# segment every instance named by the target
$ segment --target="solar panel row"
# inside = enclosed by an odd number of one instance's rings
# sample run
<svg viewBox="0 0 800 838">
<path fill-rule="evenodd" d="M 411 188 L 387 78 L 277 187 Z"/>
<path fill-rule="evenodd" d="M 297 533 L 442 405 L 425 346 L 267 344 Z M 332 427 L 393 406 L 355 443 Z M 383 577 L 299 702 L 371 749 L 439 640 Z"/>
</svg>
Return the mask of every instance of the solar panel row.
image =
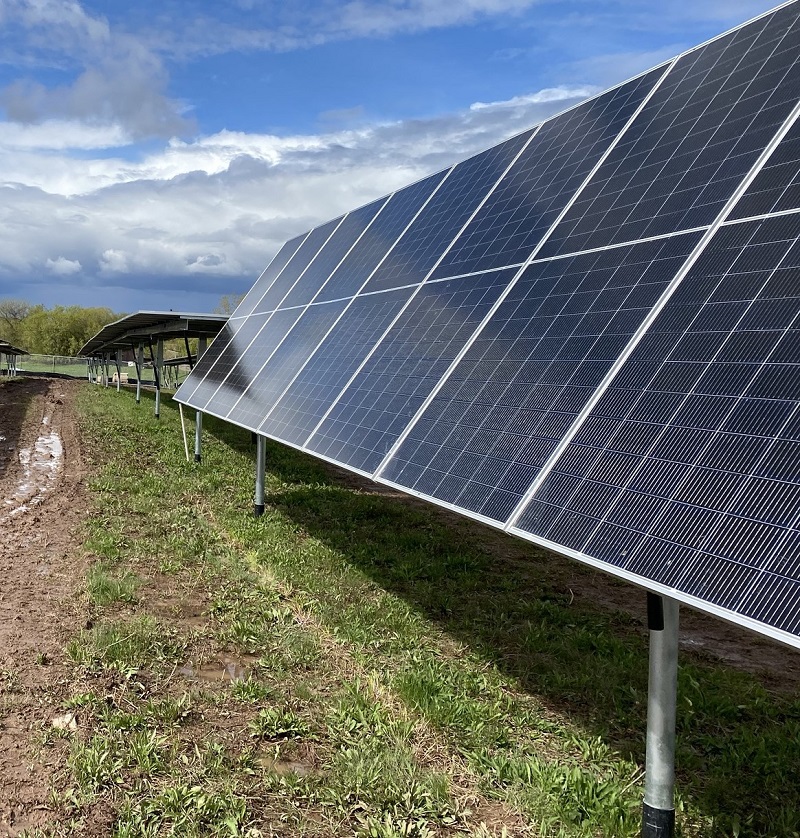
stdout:
<svg viewBox="0 0 800 838">
<path fill-rule="evenodd" d="M 373 477 L 800 645 L 800 550 L 798 432 L 800 172 L 800 105 L 800 3 L 792 2 L 472 158 L 313 230 L 282 248 L 177 395 L 178 400 Z"/>
</svg>

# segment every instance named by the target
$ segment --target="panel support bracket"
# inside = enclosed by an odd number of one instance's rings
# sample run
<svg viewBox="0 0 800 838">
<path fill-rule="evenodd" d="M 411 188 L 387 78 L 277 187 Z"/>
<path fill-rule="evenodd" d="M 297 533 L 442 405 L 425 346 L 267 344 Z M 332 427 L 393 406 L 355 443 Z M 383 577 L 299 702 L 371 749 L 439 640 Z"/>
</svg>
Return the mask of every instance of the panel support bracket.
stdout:
<svg viewBox="0 0 800 838">
<path fill-rule="evenodd" d="M 677 699 L 677 672 L 679 625 L 679 605 L 676 600 L 651 593 L 647 593 L 647 607 L 650 644 L 645 779 L 641 838 L 675 838 L 674 786 L 675 742 Z"/>
</svg>

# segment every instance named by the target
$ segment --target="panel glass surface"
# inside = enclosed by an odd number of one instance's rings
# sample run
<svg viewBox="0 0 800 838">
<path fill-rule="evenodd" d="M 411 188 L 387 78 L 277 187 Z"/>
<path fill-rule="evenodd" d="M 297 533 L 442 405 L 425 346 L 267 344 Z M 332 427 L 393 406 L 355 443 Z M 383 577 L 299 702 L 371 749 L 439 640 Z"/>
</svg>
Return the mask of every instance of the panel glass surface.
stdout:
<svg viewBox="0 0 800 838">
<path fill-rule="evenodd" d="M 544 123 L 498 186 L 448 252 L 433 274 L 434 279 L 522 263 L 527 260 L 542 237 L 666 69 L 661 67 L 570 110 Z"/>
<path fill-rule="evenodd" d="M 380 475 L 396 484 L 499 521 L 504 521 L 521 499 L 546 460 L 700 238 L 693 234 L 531 264 L 484 328 Z"/>
<path fill-rule="evenodd" d="M 309 304 L 313 298 L 367 228 L 386 201 L 385 197 L 349 213 L 313 260 L 302 277 L 302 281 L 296 283 L 283 300 L 278 307 L 285 308 Z"/>
<path fill-rule="evenodd" d="M 453 168 L 452 172 L 400 239 L 386 259 L 375 272 L 363 290 L 369 292 L 421 283 L 470 217 L 523 147 L 533 132 L 528 131 L 464 161 Z"/>
<path fill-rule="evenodd" d="M 430 283 L 423 286 L 377 347 L 365 365 L 338 400 L 328 416 L 306 445 L 308 449 L 367 472 L 373 472 L 385 456 L 514 276 L 517 269 L 513 268 L 477 275 Z"/>
<path fill-rule="evenodd" d="M 793 215 L 762 221 L 723 226 L 624 366 L 528 506 L 518 527 L 724 608 L 795 633 L 800 629 L 796 607 L 800 590 L 800 336 L 800 216 Z"/>
<path fill-rule="evenodd" d="M 230 321 L 223 327 L 193 368 L 190 375 L 180 386 L 176 394 L 176 398 L 183 403 L 196 407 L 204 404 L 218 384 L 204 386 L 204 382 L 209 372 L 220 356 L 230 343 L 234 335 L 245 321 L 241 320 L 234 323 Z"/>
<path fill-rule="evenodd" d="M 245 296 L 234 312 L 232 316 L 237 318 L 249 315 L 264 294 L 297 251 L 308 234 L 307 232 L 290 240 L 282 247 Z"/>
<path fill-rule="evenodd" d="M 354 296 L 387 254 L 431 194 L 447 175 L 445 170 L 395 192 L 362 238 L 329 279 L 317 298 L 318 302 Z"/>
<path fill-rule="evenodd" d="M 314 286 L 314 293 L 320 288 L 327 277 L 313 272 L 309 273 L 307 269 L 329 238 L 341 223 L 343 219 L 337 218 L 312 230 L 305 239 L 300 247 L 263 296 L 254 307 L 253 313 L 263 313 L 277 309 L 284 298 L 301 276 L 308 277 L 307 281 L 310 287 Z"/>
<path fill-rule="evenodd" d="M 265 315 L 251 315 L 237 334 L 235 340 L 223 354 L 218 362 L 207 377 L 216 379 L 219 385 L 203 409 L 224 418 L 251 382 L 263 364 L 286 336 L 300 315 L 301 309 L 289 309 Z"/>
<path fill-rule="evenodd" d="M 797 19 L 800 9 L 796 3 L 755 21 L 681 57 L 539 253 L 543 257 L 573 252 L 711 224 L 796 104 L 800 80 L 800 32 Z"/>
<path fill-rule="evenodd" d="M 740 219 L 769 213 L 796 209 L 800 208 L 800 119 L 793 126 L 772 154 L 766 164 L 745 193 L 739 200 L 729 218 Z"/>
<path fill-rule="evenodd" d="M 356 297 L 327 337 L 313 353 L 300 373 L 261 426 L 262 432 L 298 445 L 302 445 L 346 386 L 361 364 L 387 329 L 412 294 L 412 289 L 405 288 Z"/>
<path fill-rule="evenodd" d="M 249 344 L 271 317 L 268 315 L 254 315 L 238 323 L 240 328 L 234 329 L 228 323 L 205 353 L 180 390 L 179 401 L 202 410 L 231 371 Z M 185 391 L 186 384 L 197 384 L 192 392 Z"/>
<path fill-rule="evenodd" d="M 227 417 L 231 422 L 256 429 L 262 422 L 286 387 L 304 365 L 315 346 L 319 343 L 346 306 L 346 301 L 337 301 L 308 307 L 280 345 L 267 360 L 262 348 L 258 346 L 260 360 L 267 363 L 251 377 L 249 385 Z"/>
</svg>

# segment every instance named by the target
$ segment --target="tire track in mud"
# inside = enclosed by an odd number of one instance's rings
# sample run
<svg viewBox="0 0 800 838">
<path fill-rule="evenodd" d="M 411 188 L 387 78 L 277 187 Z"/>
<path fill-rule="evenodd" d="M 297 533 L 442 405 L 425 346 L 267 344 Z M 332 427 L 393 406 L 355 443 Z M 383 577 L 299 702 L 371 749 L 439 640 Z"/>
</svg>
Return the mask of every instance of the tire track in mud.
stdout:
<svg viewBox="0 0 800 838">
<path fill-rule="evenodd" d="M 66 642 L 85 623 L 85 607 L 80 600 L 85 566 L 79 525 L 86 515 L 87 501 L 83 486 L 84 471 L 75 419 L 74 400 L 80 383 L 54 379 L 22 378 L 0 382 L 0 606 L 0 754 L 0 836 L 15 836 L 23 830 L 46 826 L 57 818 L 50 805 L 53 778 L 63 766 L 67 743 L 45 749 L 36 748 L 74 686 L 71 673 L 63 661 Z"/>
</svg>

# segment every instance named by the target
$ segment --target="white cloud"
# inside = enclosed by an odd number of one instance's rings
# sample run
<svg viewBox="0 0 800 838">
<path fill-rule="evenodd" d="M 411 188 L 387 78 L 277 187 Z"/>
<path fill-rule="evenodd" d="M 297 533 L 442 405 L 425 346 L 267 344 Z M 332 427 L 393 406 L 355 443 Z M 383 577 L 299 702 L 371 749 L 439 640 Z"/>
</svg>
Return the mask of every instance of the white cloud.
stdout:
<svg viewBox="0 0 800 838">
<path fill-rule="evenodd" d="M 431 119 L 391 123 L 319 134 L 281 136 L 222 132 L 190 142 L 174 140 L 137 162 L 83 152 L 74 156 L 60 149 L 34 150 L 32 141 L 23 151 L 0 145 L 0 170 L 14 173 L 15 182 L 3 187 L 0 203 L 0 296 L 15 296 L 2 281 L 10 276 L 35 276 L 44 259 L 50 274 L 75 277 L 79 283 L 129 285 L 166 296 L 171 290 L 177 299 L 189 289 L 206 288 L 217 297 L 254 279 L 283 242 L 292 236 L 498 142 L 582 97 L 586 90 L 563 88 Z"/>
<path fill-rule="evenodd" d="M 20 78 L 0 90 L 0 102 L 11 122 L 36 124 L 55 119 L 84 121 L 96 125 L 120 126 L 133 137 L 166 136 L 188 130 L 192 124 L 185 116 L 185 106 L 166 96 L 167 75 L 161 60 L 140 38 L 111 28 L 104 18 L 88 14 L 80 4 L 71 0 L 4 0 L 3 46 L 10 46 L 11 54 L 4 57 L 7 62 L 28 65 L 31 61 L 15 60 L 14 51 L 22 44 L 20 52 L 34 54 L 41 65 L 51 64 L 70 71 L 71 81 L 50 87 L 30 78 Z"/>
<path fill-rule="evenodd" d="M 485 103 L 481 102 L 473 103 L 469 108 L 474 111 L 487 110 L 501 111 L 513 108 L 526 108 L 532 105 L 536 105 L 574 101 L 587 98 L 597 93 L 599 88 L 593 87 L 559 87 L 545 89 L 535 93 L 515 97 L 509 100 Z"/>
<path fill-rule="evenodd" d="M 60 120 L 50 119 L 37 124 L 23 124 L 11 122 L 0 122 L 0 153 L 5 150 L 91 150 L 121 147 L 130 143 L 130 137 L 120 125 L 93 125 L 70 120 Z"/>
<path fill-rule="evenodd" d="M 101 255 L 99 262 L 99 269 L 101 273 L 126 273 L 128 270 L 128 260 L 126 254 L 122 251 L 111 249 L 106 249 Z"/>
<path fill-rule="evenodd" d="M 69 260 L 61 256 L 56 259 L 46 258 L 45 265 L 49 271 L 57 275 L 64 276 L 75 274 L 81 270 L 81 263 L 77 260 Z"/>
</svg>

